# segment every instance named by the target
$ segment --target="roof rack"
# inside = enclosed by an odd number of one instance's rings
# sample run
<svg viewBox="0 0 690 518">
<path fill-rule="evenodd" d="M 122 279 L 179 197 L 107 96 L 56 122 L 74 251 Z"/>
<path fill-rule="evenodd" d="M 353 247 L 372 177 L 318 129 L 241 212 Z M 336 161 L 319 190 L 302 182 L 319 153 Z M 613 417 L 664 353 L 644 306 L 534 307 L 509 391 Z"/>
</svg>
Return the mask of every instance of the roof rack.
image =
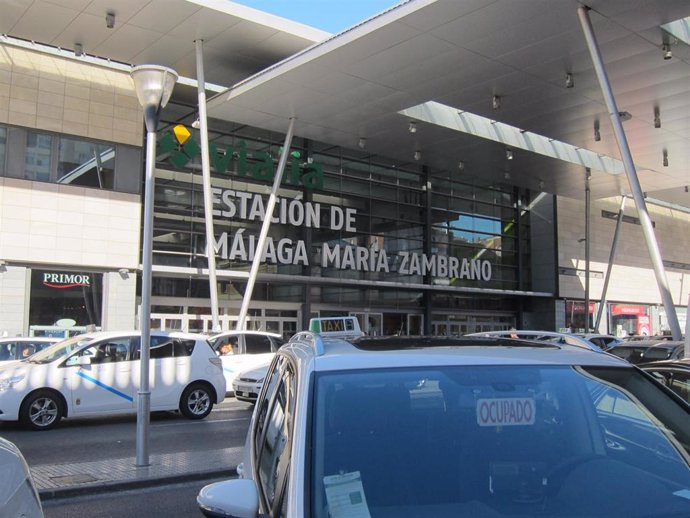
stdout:
<svg viewBox="0 0 690 518">
<path fill-rule="evenodd" d="M 319 356 L 323 355 L 325 351 L 324 347 L 323 340 L 320 335 L 311 331 L 302 331 L 297 333 L 291 337 L 288 343 L 297 342 L 309 342 L 315 350 L 315 355 Z"/>
<path fill-rule="evenodd" d="M 314 318 L 310 319 L 309 331 L 302 331 L 295 334 L 290 340 L 290 342 L 305 341 L 310 342 L 314 348 L 317 356 L 323 355 L 325 351 L 324 346 L 324 338 L 338 338 L 346 340 L 350 340 L 362 337 L 364 334 L 361 330 L 357 318 L 353 316 L 341 316 L 339 317 L 334 317 Z"/>
</svg>

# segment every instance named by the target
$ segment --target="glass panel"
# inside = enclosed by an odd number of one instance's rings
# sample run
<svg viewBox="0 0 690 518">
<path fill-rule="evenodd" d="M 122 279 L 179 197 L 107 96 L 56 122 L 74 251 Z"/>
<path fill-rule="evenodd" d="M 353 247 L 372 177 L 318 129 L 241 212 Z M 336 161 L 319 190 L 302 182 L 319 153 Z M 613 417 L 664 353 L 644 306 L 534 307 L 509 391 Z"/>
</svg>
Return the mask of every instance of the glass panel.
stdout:
<svg viewBox="0 0 690 518">
<path fill-rule="evenodd" d="M 6 153 L 7 132 L 7 128 L 3 127 L 0 127 L 0 174 L 4 175 L 5 171 Z"/>
<path fill-rule="evenodd" d="M 623 516 L 690 516 L 690 500 L 678 497 L 690 487 L 689 455 L 690 449 L 690 417 L 684 404 L 671 398 L 661 387 L 633 368 L 589 368 L 492 365 L 412 368 L 395 368 L 316 373 L 311 434 L 306 440 L 313 446 L 307 482 L 311 501 L 305 514 L 318 518 L 337 515 L 344 507 L 374 517 L 465 516 L 509 517 L 546 516 L 598 517 Z"/>
<path fill-rule="evenodd" d="M 58 164 L 58 183 L 112 189 L 114 181 L 115 153 L 115 146 L 61 137 L 59 141 Z"/>
<path fill-rule="evenodd" d="M 29 180 L 50 181 L 51 177 L 50 173 L 52 146 L 52 141 L 53 137 L 51 135 L 29 132 L 28 131 L 26 139 L 25 174 L 25 178 Z"/>
</svg>

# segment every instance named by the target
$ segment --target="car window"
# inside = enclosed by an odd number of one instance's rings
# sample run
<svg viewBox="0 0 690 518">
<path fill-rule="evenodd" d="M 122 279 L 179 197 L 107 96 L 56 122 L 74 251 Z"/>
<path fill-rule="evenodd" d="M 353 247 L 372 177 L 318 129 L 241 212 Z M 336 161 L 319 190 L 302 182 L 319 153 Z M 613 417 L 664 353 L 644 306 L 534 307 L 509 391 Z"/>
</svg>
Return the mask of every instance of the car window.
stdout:
<svg viewBox="0 0 690 518">
<path fill-rule="evenodd" d="M 645 361 L 665 360 L 670 358 L 673 353 L 673 349 L 661 346 L 656 346 L 654 347 L 649 347 L 643 354 Z"/>
<path fill-rule="evenodd" d="M 248 334 L 244 336 L 245 340 L 246 354 L 257 354 L 268 353 L 272 351 L 270 339 L 267 336 L 259 335 Z"/>
<path fill-rule="evenodd" d="M 274 352 L 278 350 L 281 346 L 285 344 L 285 340 L 281 338 L 275 337 L 269 337 L 271 342 L 271 350 Z"/>
<path fill-rule="evenodd" d="M 174 356 L 175 347 L 174 340 L 167 336 L 163 335 L 151 335 L 150 340 L 149 359 L 169 358 Z M 141 339 L 139 336 L 130 338 L 132 352 L 131 357 L 135 360 L 140 360 L 140 349 Z"/>
<path fill-rule="evenodd" d="M 688 410 L 640 372 L 631 368 L 581 368 L 550 366 L 493 366 L 383 369 L 316 373 L 309 436 L 305 439 L 311 448 L 307 479 L 310 502 L 306 514 L 316 518 L 357 515 L 384 516 L 623 516 L 665 516 L 690 514 L 690 502 L 673 494 L 690 489 L 690 431 Z M 628 498 L 635 504 L 614 502 L 626 509 L 611 508 L 610 487 L 629 493 L 631 487 L 644 487 L 652 493 Z"/>
<path fill-rule="evenodd" d="M 89 357 L 92 365 L 122 362 L 129 360 L 129 338 L 120 338 L 118 339 L 112 339 L 105 342 L 101 342 L 85 348 L 81 350 L 78 354 L 70 358 L 71 363 L 76 363 L 76 357 Z"/>
<path fill-rule="evenodd" d="M 672 390 L 688 403 L 690 403 L 690 373 L 681 372 L 671 369 L 656 369 L 651 367 L 649 368 L 644 368 L 644 370 L 653 375 L 658 380 Z"/>
</svg>

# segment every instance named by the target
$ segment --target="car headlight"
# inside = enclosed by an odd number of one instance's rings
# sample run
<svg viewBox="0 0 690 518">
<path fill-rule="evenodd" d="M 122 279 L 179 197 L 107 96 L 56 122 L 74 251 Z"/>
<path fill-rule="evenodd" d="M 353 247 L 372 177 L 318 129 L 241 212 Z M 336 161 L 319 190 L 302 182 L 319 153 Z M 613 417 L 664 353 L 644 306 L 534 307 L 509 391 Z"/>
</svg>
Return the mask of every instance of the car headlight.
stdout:
<svg viewBox="0 0 690 518">
<path fill-rule="evenodd" d="M 4 378 L 0 379 L 0 392 L 4 392 L 11 388 L 16 384 L 20 382 L 24 379 L 25 375 L 19 375 L 8 378 Z"/>
</svg>

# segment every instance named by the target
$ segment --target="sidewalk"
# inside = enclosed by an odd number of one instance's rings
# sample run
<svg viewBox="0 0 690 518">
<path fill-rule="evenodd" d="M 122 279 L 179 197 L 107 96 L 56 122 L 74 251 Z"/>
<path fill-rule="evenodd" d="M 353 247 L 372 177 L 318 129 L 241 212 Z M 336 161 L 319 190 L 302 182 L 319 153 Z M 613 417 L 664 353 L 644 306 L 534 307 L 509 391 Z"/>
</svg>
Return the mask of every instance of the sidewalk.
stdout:
<svg viewBox="0 0 690 518">
<path fill-rule="evenodd" d="M 232 478 L 236 476 L 235 467 L 241 462 L 243 447 L 236 447 L 216 450 L 153 455 L 149 456 L 150 467 L 135 467 L 135 456 L 125 458 L 67 464 L 51 464 L 30 466 L 31 472 L 42 500 L 103 492 L 145 487 L 198 479 L 222 477 Z"/>
</svg>

